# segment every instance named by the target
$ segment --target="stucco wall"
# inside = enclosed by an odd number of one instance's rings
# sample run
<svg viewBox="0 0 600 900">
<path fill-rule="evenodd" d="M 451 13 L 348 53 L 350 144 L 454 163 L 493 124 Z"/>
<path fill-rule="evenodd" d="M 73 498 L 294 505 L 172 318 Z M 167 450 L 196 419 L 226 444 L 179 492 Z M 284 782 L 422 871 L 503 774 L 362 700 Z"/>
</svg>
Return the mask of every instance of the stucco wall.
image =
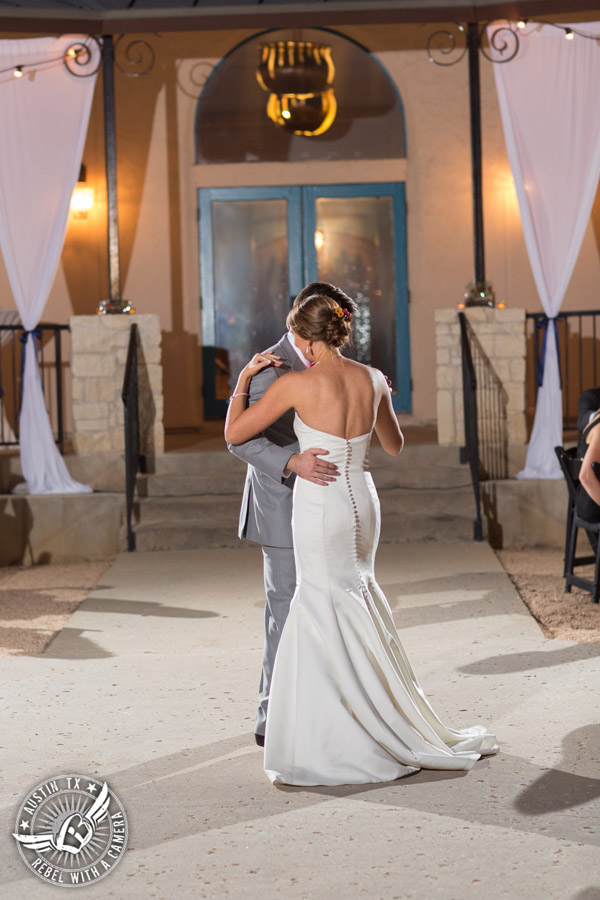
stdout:
<svg viewBox="0 0 600 900">
<path fill-rule="evenodd" d="M 161 322 L 166 428 L 199 426 L 202 421 L 198 239 L 196 188 L 200 186 L 406 180 L 408 211 L 408 264 L 413 392 L 413 414 L 402 421 L 418 423 L 435 421 L 436 411 L 434 309 L 455 306 L 472 274 L 472 234 L 467 59 L 452 68 L 437 68 L 426 59 L 425 41 L 433 26 L 376 27 L 341 29 L 376 53 L 398 86 L 406 111 L 407 161 L 219 166 L 194 166 L 194 116 L 201 82 L 219 58 L 249 33 L 239 31 L 148 36 L 156 52 L 156 65 L 147 77 L 132 79 L 116 74 L 119 199 L 123 293 L 141 313 L 158 313 Z M 540 307 L 525 250 L 502 132 L 491 63 L 481 59 L 483 122 L 484 198 L 487 276 L 506 304 L 536 312 Z M 99 79 L 84 156 L 90 182 L 95 188 L 96 206 L 87 220 L 70 220 L 62 260 L 44 316 L 45 321 L 66 322 L 72 314 L 90 314 L 107 292 L 103 138 L 102 85 Z M 600 203 L 598 199 L 564 303 L 566 309 L 597 307 L 600 231 Z M 5 271 L 0 261 L 0 290 L 5 298 L 11 297 Z"/>
</svg>

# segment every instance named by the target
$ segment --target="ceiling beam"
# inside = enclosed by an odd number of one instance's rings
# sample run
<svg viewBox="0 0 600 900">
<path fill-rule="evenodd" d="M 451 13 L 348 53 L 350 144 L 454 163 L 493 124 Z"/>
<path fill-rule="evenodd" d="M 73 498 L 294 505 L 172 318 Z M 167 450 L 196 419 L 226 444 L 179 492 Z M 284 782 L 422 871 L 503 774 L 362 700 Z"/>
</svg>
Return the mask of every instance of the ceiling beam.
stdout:
<svg viewBox="0 0 600 900">
<path fill-rule="evenodd" d="M 360 4 L 346 0 L 332 0 L 328 3 L 279 3 L 254 5 L 238 4 L 234 1 L 193 8 L 161 8 L 115 11 L 50 9 L 41 7 L 8 9 L 0 7 L 0 32 L 68 33 L 73 32 L 94 34 L 193 31 L 240 28 L 270 28 L 389 24 L 459 21 L 488 21 L 493 19 L 582 14 L 596 12 L 600 18 L 599 0 L 483 0 L 475 0 L 471 3 L 452 0 L 374 0 Z"/>
</svg>

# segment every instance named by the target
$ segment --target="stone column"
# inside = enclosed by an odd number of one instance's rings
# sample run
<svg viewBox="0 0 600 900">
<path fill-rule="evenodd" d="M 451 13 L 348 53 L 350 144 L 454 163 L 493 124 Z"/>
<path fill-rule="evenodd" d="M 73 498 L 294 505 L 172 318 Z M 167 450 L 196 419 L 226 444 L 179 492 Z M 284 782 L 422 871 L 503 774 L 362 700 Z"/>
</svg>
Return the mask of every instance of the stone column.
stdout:
<svg viewBox="0 0 600 900">
<path fill-rule="evenodd" d="M 121 396 L 131 325 L 136 322 L 138 328 L 138 363 L 140 442 L 140 452 L 151 456 L 164 451 L 163 406 L 160 323 L 158 315 L 146 314 L 124 315 L 74 316 L 70 318 L 73 416 L 73 440 L 76 453 L 83 455 L 122 452 L 124 448 L 123 407 Z"/>
<path fill-rule="evenodd" d="M 465 310 L 468 320 L 502 384 L 507 396 L 508 441 L 510 445 L 525 444 L 527 440 L 525 412 L 526 347 L 525 310 L 473 307 Z M 464 446 L 464 427 L 460 328 L 456 309 L 443 309 L 435 311 L 436 336 L 438 444 Z"/>
</svg>

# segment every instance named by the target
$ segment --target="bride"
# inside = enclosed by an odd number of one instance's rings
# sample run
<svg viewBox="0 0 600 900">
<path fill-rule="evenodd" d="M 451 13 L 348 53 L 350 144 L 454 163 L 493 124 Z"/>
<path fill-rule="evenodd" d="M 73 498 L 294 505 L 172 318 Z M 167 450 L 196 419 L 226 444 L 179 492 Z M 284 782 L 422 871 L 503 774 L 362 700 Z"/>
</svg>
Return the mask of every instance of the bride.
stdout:
<svg viewBox="0 0 600 900">
<path fill-rule="evenodd" d="M 297 586 L 278 649 L 273 675 L 265 740 L 265 771 L 272 782 L 306 786 L 380 782 L 396 779 L 422 769 L 468 770 L 481 755 L 498 751 L 494 736 L 480 726 L 457 730 L 445 727 L 429 704 L 403 649 L 386 599 L 374 578 L 374 559 L 380 532 L 379 500 L 368 468 L 367 453 L 373 429 L 385 451 L 395 457 L 404 446 L 385 377 L 378 370 L 343 357 L 339 349 L 350 339 L 352 315 L 326 296 L 312 295 L 290 310 L 287 321 L 297 347 L 313 365 L 302 373 L 291 372 L 277 379 L 254 405 L 245 407 L 250 379 L 265 366 L 281 366 L 280 358 L 269 352 L 256 354 L 241 372 L 230 403 L 225 428 L 226 441 L 235 444 L 246 441 L 293 408 L 300 451 L 316 445 L 329 450 L 328 461 L 336 463 L 341 476 L 322 486 L 297 478 L 294 489 L 293 528 Z"/>
</svg>

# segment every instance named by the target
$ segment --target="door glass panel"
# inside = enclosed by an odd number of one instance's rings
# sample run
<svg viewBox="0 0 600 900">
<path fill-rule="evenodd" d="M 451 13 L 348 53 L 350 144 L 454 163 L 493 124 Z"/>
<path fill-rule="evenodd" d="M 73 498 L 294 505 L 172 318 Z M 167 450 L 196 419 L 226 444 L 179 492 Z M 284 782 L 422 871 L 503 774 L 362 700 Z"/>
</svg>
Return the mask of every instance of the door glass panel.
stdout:
<svg viewBox="0 0 600 900">
<path fill-rule="evenodd" d="M 354 322 L 354 349 L 348 353 L 361 362 L 375 366 L 389 376 L 396 387 L 395 288 L 392 196 L 317 198 L 315 202 L 315 244 L 317 255 L 317 280 L 336 284 L 357 301 L 358 309 Z"/>
<path fill-rule="evenodd" d="M 236 382 L 239 372 L 252 355 L 277 341 L 282 334 L 289 304 L 287 202 L 284 198 L 241 201 L 212 201 L 211 210 L 216 324 L 216 345 L 219 350 L 217 361 L 216 399 L 227 399 Z"/>
</svg>

